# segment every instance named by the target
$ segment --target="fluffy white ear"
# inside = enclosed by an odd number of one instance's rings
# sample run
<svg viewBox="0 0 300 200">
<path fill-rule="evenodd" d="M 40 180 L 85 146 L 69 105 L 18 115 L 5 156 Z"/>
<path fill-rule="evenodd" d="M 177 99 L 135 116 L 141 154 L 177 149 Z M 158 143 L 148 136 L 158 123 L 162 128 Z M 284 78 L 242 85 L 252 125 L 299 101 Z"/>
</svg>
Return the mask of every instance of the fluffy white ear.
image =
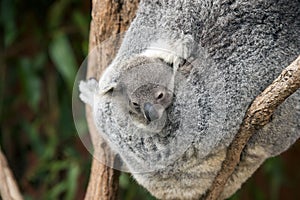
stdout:
<svg viewBox="0 0 300 200">
<path fill-rule="evenodd" d="M 79 86 L 80 95 L 79 96 L 81 100 L 82 101 L 87 104 L 93 107 L 94 95 L 98 93 L 99 89 L 97 80 L 93 78 L 86 81 L 80 81 Z"/>
</svg>

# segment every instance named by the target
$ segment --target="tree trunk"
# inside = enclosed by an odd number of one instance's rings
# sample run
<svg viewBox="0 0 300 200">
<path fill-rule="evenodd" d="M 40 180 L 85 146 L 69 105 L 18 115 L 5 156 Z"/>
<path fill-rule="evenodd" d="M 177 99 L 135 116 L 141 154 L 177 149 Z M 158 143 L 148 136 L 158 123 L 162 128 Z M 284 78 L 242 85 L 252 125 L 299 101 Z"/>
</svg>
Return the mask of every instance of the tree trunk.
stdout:
<svg viewBox="0 0 300 200">
<path fill-rule="evenodd" d="M 105 40 L 112 37 L 115 37 L 126 30 L 134 17 L 139 1 L 137 0 L 92 0 L 92 19 L 90 29 L 90 38 L 89 47 L 90 51 L 96 48 L 97 53 L 101 54 L 100 49 L 95 47 L 100 45 Z M 93 157 L 92 165 L 89 182 L 86 194 L 85 199 L 106 200 L 113 200 L 117 199 L 118 189 L 118 181 L 120 172 L 106 166 Z M 91 108 L 86 107 L 86 112 L 89 130 L 90 132 L 94 148 L 94 153 L 103 156 L 102 163 L 106 158 L 106 162 L 114 162 L 114 156 L 110 151 L 108 146 L 97 135 L 97 131 L 94 125 Z M 87 77 L 94 77 L 99 78 L 106 67 L 114 57 L 117 51 L 114 47 L 116 45 L 109 45 L 112 40 L 105 44 L 109 46 L 105 50 L 108 57 L 104 59 L 89 60 L 89 64 L 87 72 Z"/>
<path fill-rule="evenodd" d="M 23 199 L 20 192 L 13 175 L 7 163 L 7 161 L 5 157 L 0 148 L 0 199 L 3 198 L 3 200 L 21 200 Z"/>
</svg>

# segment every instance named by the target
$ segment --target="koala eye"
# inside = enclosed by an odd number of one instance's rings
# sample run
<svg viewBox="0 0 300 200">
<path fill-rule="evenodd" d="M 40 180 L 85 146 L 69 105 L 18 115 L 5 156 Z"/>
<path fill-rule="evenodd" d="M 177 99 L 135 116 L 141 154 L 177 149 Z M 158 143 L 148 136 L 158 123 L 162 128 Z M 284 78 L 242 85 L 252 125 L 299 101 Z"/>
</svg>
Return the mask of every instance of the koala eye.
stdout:
<svg viewBox="0 0 300 200">
<path fill-rule="evenodd" d="M 140 106 L 138 103 L 133 101 L 129 100 L 130 104 L 136 109 L 138 109 Z"/>
<path fill-rule="evenodd" d="M 156 96 L 156 99 L 159 100 L 163 99 L 164 95 L 164 93 L 163 92 L 159 92 Z"/>
<path fill-rule="evenodd" d="M 139 104 L 135 102 L 132 102 L 133 106 L 135 107 L 139 107 Z"/>
</svg>

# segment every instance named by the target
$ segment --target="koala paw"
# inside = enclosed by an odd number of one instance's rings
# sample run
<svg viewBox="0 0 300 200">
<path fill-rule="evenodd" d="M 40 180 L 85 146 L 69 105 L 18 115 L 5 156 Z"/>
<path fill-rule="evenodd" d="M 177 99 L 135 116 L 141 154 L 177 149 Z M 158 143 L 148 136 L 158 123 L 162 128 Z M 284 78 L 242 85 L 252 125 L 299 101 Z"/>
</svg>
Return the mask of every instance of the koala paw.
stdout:
<svg viewBox="0 0 300 200">
<path fill-rule="evenodd" d="M 90 104 L 88 105 L 93 106 L 93 102 L 94 96 L 99 90 L 99 88 L 98 83 L 96 79 L 93 78 L 86 81 L 80 81 L 79 86 L 80 95 L 79 96 L 81 100 L 82 101 L 87 104 Z"/>
</svg>

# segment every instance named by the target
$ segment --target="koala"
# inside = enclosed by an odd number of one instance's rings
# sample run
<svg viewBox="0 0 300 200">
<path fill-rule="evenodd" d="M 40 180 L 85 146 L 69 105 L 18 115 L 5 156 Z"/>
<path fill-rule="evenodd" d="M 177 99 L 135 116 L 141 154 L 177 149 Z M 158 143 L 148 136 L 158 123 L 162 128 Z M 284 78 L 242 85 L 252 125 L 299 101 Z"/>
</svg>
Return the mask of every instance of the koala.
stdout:
<svg viewBox="0 0 300 200">
<path fill-rule="evenodd" d="M 95 124 L 102 136 L 120 157 L 135 179 L 153 195 L 159 199 L 201 199 L 210 187 L 225 158 L 227 149 L 238 130 L 247 109 L 256 96 L 260 94 L 300 53 L 300 2 L 292 0 L 262 0 L 258 1 L 228 0 L 194 0 L 190 1 L 180 0 L 142 0 L 135 18 L 127 31 L 116 56 L 98 81 L 92 79 L 80 82 L 80 99 L 92 107 Z M 243 151 L 238 165 L 226 185 L 220 199 L 225 199 L 233 195 L 267 158 L 278 155 L 288 149 L 300 136 L 300 91 L 298 90 L 279 106 L 269 123 L 251 137 Z"/>
</svg>

